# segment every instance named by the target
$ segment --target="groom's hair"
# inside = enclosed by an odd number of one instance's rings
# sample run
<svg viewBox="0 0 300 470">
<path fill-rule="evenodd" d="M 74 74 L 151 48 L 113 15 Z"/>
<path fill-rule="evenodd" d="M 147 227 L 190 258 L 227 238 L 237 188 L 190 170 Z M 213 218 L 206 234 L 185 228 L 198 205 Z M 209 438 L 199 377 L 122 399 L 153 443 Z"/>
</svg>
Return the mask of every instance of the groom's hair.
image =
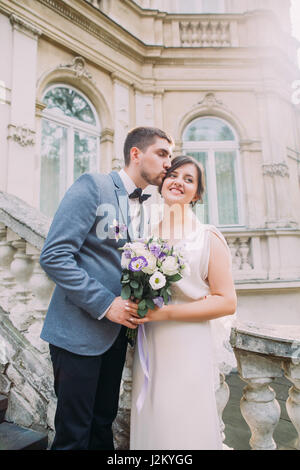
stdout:
<svg viewBox="0 0 300 470">
<path fill-rule="evenodd" d="M 128 166 L 130 163 L 130 154 L 131 148 L 136 147 L 143 152 L 151 145 L 154 144 L 157 138 L 161 138 L 167 140 L 171 145 L 175 145 L 173 139 L 166 133 L 160 129 L 155 127 L 136 127 L 129 132 L 126 138 L 124 145 L 124 154 L 125 166 Z"/>
</svg>

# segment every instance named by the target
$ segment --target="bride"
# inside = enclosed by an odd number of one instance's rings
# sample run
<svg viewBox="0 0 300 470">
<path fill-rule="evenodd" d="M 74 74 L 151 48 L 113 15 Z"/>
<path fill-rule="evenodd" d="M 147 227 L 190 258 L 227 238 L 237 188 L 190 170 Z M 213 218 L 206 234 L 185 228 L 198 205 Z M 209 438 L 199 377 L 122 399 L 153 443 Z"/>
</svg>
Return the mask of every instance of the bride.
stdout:
<svg viewBox="0 0 300 470">
<path fill-rule="evenodd" d="M 221 359 L 217 356 L 225 354 L 225 350 L 222 346 L 222 334 L 214 333 L 225 329 L 223 320 L 236 312 L 236 295 L 231 270 L 230 251 L 222 234 L 212 225 L 201 224 L 195 216 L 191 207 L 202 196 L 204 189 L 203 169 L 191 156 L 181 156 L 173 159 L 172 163 L 160 188 L 160 192 L 165 202 L 165 215 L 153 234 L 168 240 L 168 243 L 183 252 L 188 262 L 190 271 L 179 281 L 173 284 L 170 304 L 149 311 L 144 319 L 137 318 L 133 309 L 131 322 L 145 327 L 145 336 L 144 341 L 149 359 L 149 381 L 144 402 L 140 410 L 136 406 L 144 381 L 144 375 L 137 348 L 134 355 L 130 448 L 134 450 L 171 450 L 222 449 L 222 443 L 215 394 L 219 372 L 217 366 Z"/>
</svg>

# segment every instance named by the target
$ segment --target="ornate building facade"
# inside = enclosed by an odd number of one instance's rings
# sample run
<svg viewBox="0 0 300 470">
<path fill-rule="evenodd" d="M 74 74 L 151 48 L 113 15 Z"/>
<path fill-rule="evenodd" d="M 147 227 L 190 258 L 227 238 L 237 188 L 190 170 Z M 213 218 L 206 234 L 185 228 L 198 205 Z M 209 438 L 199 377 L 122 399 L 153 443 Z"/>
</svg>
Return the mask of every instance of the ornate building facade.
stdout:
<svg viewBox="0 0 300 470">
<path fill-rule="evenodd" d="M 175 154 L 190 153 L 204 165 L 207 189 L 201 215 L 203 222 L 214 224 L 222 230 L 232 251 L 233 267 L 238 297 L 238 318 L 257 323 L 299 325 L 300 273 L 300 107 L 292 101 L 293 83 L 300 78 L 296 51 L 299 43 L 290 36 L 289 0 L 0 0 L 0 38 L 5 47 L 0 48 L 0 191 L 17 197 L 49 218 L 53 215 L 65 191 L 79 175 L 86 171 L 108 172 L 123 167 L 123 143 L 128 131 L 137 125 L 156 125 L 172 135 L 176 143 Z M 15 241 L 12 235 L 3 231 L 2 243 Z M 30 256 L 39 258 L 34 249 Z M 3 218 L 3 230 L 8 225 Z"/>
</svg>

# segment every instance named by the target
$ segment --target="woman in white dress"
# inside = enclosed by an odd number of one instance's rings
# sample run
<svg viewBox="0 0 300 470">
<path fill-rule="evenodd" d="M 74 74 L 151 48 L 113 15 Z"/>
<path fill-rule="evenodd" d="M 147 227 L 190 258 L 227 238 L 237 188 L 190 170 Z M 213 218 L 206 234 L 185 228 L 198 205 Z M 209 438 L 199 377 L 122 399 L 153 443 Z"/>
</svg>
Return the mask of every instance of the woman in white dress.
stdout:
<svg viewBox="0 0 300 470">
<path fill-rule="evenodd" d="M 203 170 L 193 158 L 188 156 L 174 158 L 160 189 L 167 209 L 172 209 L 169 217 L 165 214 L 161 223 L 157 226 L 155 235 L 168 240 L 169 244 L 183 251 L 188 262 L 190 272 L 172 286 L 171 302 L 166 306 L 149 311 L 144 319 L 137 319 L 132 309 L 132 322 L 145 326 L 145 346 L 149 359 L 149 380 L 143 405 L 141 410 L 136 407 L 144 382 L 144 375 L 137 347 L 134 355 L 130 446 L 131 450 L 182 450 L 187 449 L 222 450 L 222 442 L 215 395 L 219 373 L 217 369 L 218 351 L 214 344 L 216 340 L 222 342 L 221 335 L 214 338 L 214 330 L 224 329 L 224 325 L 216 324 L 226 316 L 230 316 L 236 312 L 236 295 L 231 270 L 230 251 L 222 234 L 213 226 L 199 223 L 190 206 L 201 198 L 204 189 Z"/>
</svg>

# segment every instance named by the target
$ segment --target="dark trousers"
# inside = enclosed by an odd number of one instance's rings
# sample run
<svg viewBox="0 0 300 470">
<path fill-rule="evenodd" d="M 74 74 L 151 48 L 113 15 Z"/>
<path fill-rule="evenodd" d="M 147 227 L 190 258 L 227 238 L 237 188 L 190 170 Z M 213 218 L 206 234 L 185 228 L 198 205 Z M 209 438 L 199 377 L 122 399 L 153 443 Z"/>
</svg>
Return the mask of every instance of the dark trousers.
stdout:
<svg viewBox="0 0 300 470">
<path fill-rule="evenodd" d="M 120 385 L 127 347 L 126 328 L 122 327 L 119 335 L 113 345 L 104 354 L 97 356 L 83 356 L 75 354 L 50 344 L 50 351 L 54 374 L 54 387 L 57 398 L 57 406 L 55 418 L 55 437 L 51 449 L 56 450 L 114 450 L 112 427 L 112 423 L 117 415 Z"/>
</svg>

